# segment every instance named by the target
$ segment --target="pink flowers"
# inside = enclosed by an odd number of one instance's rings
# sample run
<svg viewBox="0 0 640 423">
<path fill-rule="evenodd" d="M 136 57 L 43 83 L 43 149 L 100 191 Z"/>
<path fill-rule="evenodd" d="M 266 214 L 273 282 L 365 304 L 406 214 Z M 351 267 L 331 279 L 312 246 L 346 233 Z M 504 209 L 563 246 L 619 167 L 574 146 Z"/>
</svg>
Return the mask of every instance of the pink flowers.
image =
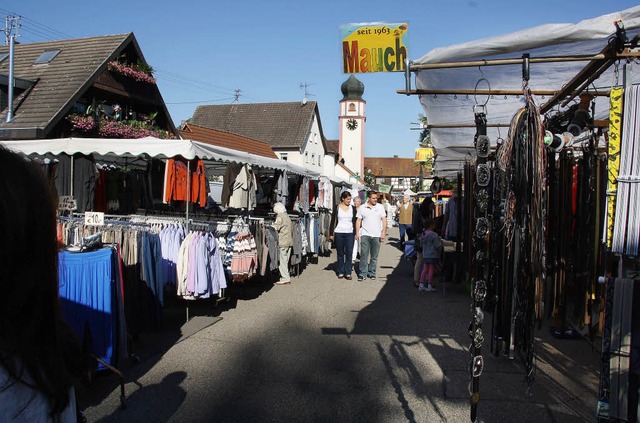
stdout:
<svg viewBox="0 0 640 423">
<path fill-rule="evenodd" d="M 147 137 L 149 136 L 164 139 L 169 139 L 171 136 L 168 131 L 152 126 L 147 126 L 137 121 L 115 121 L 103 119 L 101 122 L 98 132 L 100 137 L 105 138 L 126 138 L 131 139 Z"/>
<path fill-rule="evenodd" d="M 67 120 L 71 123 L 72 130 L 84 132 L 88 133 L 92 131 L 96 127 L 96 123 L 92 116 L 88 116 L 75 114 L 70 114 L 72 115 L 67 116 Z"/>
<path fill-rule="evenodd" d="M 108 69 L 122 74 L 132 78 L 137 81 L 141 82 L 145 82 L 151 84 L 156 84 L 156 80 L 152 76 L 145 72 L 137 69 L 133 66 L 122 64 L 116 61 L 112 61 L 108 63 Z"/>
</svg>

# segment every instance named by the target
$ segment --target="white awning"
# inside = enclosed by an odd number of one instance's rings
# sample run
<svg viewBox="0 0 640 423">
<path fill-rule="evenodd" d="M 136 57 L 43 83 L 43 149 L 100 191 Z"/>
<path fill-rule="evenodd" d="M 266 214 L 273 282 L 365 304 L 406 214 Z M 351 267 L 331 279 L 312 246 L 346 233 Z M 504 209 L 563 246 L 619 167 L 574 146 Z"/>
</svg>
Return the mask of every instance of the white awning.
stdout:
<svg viewBox="0 0 640 423">
<path fill-rule="evenodd" d="M 626 10 L 582 21 L 576 24 L 547 24 L 504 35 L 497 36 L 432 50 L 412 64 L 416 65 L 477 60 L 518 59 L 528 52 L 532 58 L 547 57 L 561 57 L 598 54 L 606 47 L 609 40 L 615 33 L 614 21 L 622 20 L 629 39 L 640 33 L 640 5 Z M 522 96 L 508 95 L 496 95 L 489 97 L 485 95 L 442 95 L 424 94 L 419 97 L 430 125 L 474 124 L 474 105 L 486 103 L 487 124 L 509 124 L 512 117 L 523 104 Z M 522 64 L 508 65 L 415 70 L 416 89 L 428 90 L 522 90 Z M 439 176 L 452 176 L 475 151 L 466 147 L 472 147 L 475 128 L 436 128 L 431 128 L 431 139 L 437 155 L 435 171 Z M 549 90 L 558 91 L 585 67 L 586 61 L 565 62 L 531 63 L 529 85 L 532 90 Z M 616 84 L 613 65 L 589 86 L 589 90 L 606 91 Z M 595 97 L 597 119 L 607 118 L 609 99 L 605 96 Z M 498 137 L 507 138 L 508 127 L 497 128 L 489 127 L 488 134 L 494 144 Z M 640 82 L 640 71 L 627 76 L 633 84 Z M 538 96 L 534 98 L 538 105 L 542 105 L 549 99 Z"/>
<path fill-rule="evenodd" d="M 27 155 L 34 154 L 40 155 L 51 154 L 55 155 L 62 154 L 72 155 L 78 153 L 86 155 L 111 156 L 126 158 L 146 157 L 159 158 L 170 158 L 180 156 L 189 160 L 196 158 L 215 161 L 241 163 L 261 167 L 284 170 L 296 174 L 317 178 L 319 174 L 300 166 L 295 165 L 282 160 L 254 155 L 244 152 L 190 140 L 168 140 L 151 137 L 136 139 L 73 138 L 50 139 L 44 140 L 26 140 L 0 141 L 5 146 L 10 149 Z"/>
</svg>

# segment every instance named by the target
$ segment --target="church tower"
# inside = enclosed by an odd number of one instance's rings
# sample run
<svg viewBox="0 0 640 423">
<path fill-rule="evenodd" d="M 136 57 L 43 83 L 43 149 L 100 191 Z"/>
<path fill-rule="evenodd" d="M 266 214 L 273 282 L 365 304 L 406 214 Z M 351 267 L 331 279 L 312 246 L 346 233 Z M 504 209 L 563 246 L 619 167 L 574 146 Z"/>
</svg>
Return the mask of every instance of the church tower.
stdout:
<svg viewBox="0 0 640 423">
<path fill-rule="evenodd" d="M 341 90 L 343 97 L 340 103 L 339 128 L 339 153 L 344 159 L 346 167 L 360 175 L 362 181 L 364 177 L 364 142 L 366 115 L 365 112 L 366 101 L 362 98 L 364 91 L 364 84 L 352 75 L 341 85 Z"/>
</svg>

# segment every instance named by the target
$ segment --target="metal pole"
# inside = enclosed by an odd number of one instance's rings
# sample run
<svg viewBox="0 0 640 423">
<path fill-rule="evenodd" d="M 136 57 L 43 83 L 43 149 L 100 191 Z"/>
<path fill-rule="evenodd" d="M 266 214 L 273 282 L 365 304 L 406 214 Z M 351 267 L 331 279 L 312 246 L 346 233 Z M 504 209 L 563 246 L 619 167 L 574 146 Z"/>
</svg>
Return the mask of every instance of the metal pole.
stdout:
<svg viewBox="0 0 640 423">
<path fill-rule="evenodd" d="M 8 111 L 6 117 L 6 123 L 10 122 L 13 118 L 13 106 L 14 84 L 14 53 L 15 35 L 11 35 L 9 38 L 9 56 L 8 95 Z"/>
<path fill-rule="evenodd" d="M 513 65 L 520 65 L 524 62 L 523 58 L 512 58 L 510 59 L 476 60 L 471 61 L 453 62 L 428 63 L 422 64 L 414 64 L 410 65 L 411 71 L 415 71 L 429 69 L 441 69 L 486 66 Z M 562 56 L 557 56 L 530 58 L 528 63 L 551 63 L 562 62 L 585 61 L 598 61 L 610 59 L 616 59 L 632 57 L 638 57 L 640 53 L 636 52 L 625 52 L 613 54 L 609 52 L 599 53 L 600 54 L 588 55 Z"/>
<path fill-rule="evenodd" d="M 190 184 L 191 186 L 191 179 L 190 162 L 191 161 L 187 160 L 187 193 L 186 200 L 187 198 L 186 205 L 186 220 L 185 224 L 187 233 L 189 230 L 189 206 L 191 198 L 191 189 Z"/>
<path fill-rule="evenodd" d="M 405 59 L 405 67 L 406 65 L 405 74 L 405 78 L 406 94 L 408 97 L 411 93 L 411 62 L 409 59 Z"/>
</svg>

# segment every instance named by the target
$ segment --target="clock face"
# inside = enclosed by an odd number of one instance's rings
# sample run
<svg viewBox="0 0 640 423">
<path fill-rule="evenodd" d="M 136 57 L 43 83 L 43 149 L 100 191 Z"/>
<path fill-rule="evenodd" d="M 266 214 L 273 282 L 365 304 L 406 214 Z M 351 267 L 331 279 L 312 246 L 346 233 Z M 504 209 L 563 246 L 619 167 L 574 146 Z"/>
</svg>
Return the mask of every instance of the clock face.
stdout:
<svg viewBox="0 0 640 423">
<path fill-rule="evenodd" d="M 355 130 L 358 126 L 358 122 L 354 119 L 349 119 L 348 121 L 347 119 L 346 125 L 347 129 L 351 130 Z"/>
</svg>

